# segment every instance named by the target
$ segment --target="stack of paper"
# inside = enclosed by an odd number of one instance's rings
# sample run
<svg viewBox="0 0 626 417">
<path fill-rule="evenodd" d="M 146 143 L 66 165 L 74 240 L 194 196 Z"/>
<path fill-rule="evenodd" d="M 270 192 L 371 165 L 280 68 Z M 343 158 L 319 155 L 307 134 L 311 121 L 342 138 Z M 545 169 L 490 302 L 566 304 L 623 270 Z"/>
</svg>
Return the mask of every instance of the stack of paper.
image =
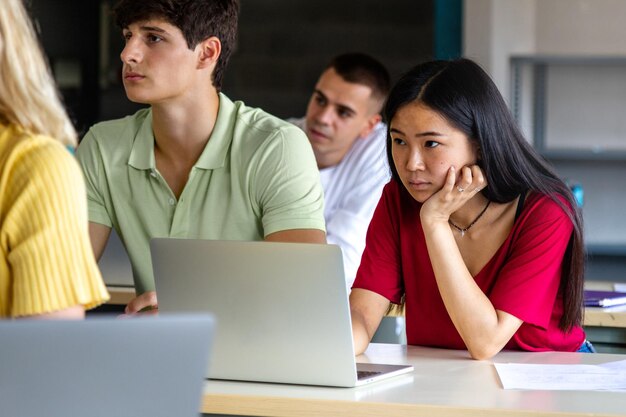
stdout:
<svg viewBox="0 0 626 417">
<path fill-rule="evenodd" d="M 519 364 L 508 363 L 504 364 L 496 363 L 495 366 L 504 389 L 539 390 L 589 390 L 626 391 L 626 360 L 596 365 L 559 365 Z"/>
</svg>

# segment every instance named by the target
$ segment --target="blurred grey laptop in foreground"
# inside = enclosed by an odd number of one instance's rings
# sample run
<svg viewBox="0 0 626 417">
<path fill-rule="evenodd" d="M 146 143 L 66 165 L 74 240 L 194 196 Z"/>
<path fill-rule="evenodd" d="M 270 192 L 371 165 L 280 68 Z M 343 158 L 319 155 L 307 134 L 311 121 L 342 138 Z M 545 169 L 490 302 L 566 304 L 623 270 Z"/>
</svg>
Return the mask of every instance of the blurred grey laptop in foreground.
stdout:
<svg viewBox="0 0 626 417">
<path fill-rule="evenodd" d="M 412 371 L 412 366 L 400 365 L 355 364 L 355 360 L 347 292 L 344 279 L 341 251 L 338 246 L 313 244 L 169 239 L 152 239 L 151 248 L 156 287 L 160 312 L 189 312 L 208 311 L 214 314 L 218 323 L 209 374 L 209 378 L 297 384 L 351 387 Z M 363 377 L 357 380 L 357 365 Z"/>
<path fill-rule="evenodd" d="M 1 415 L 9 417 L 102 417 L 121 416 L 144 417 L 198 417 L 213 328 L 213 320 L 209 315 L 128 319 L 96 318 L 83 321 L 0 321 L 0 399 Z"/>
</svg>

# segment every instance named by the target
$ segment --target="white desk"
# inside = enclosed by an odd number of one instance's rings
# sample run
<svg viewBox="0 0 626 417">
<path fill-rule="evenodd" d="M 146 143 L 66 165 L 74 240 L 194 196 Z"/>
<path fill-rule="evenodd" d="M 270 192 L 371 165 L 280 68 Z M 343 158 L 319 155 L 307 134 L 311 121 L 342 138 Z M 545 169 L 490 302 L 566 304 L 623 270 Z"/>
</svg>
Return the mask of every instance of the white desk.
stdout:
<svg viewBox="0 0 626 417">
<path fill-rule="evenodd" d="M 490 361 L 470 360 L 467 352 L 398 345 L 372 344 L 365 354 L 357 358 L 358 362 L 412 363 L 416 372 L 366 386 L 355 388 L 331 388 L 223 381 L 207 381 L 201 408 L 203 413 L 279 417 L 348 416 L 352 417 L 465 416 L 479 417 L 492 416 L 536 416 L 548 414 L 552 416 L 626 416 L 626 393 L 582 391 L 530 391 L 502 390 L 493 362 L 539 363 L 543 364 L 564 363 L 600 363 L 626 359 L 626 355 L 567 353 L 554 353 L 502 352 Z"/>
</svg>

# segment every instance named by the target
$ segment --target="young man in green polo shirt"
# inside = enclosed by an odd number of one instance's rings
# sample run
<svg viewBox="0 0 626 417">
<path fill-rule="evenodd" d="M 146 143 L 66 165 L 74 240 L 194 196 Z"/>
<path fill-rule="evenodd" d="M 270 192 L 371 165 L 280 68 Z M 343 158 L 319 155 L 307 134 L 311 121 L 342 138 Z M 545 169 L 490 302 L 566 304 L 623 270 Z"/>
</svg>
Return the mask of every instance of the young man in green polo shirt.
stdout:
<svg viewBox="0 0 626 417">
<path fill-rule="evenodd" d="M 306 136 L 296 127 L 259 110 L 231 100 L 220 92 L 223 74 L 236 37 L 238 6 L 237 0 L 120 0 L 114 8 L 117 23 L 122 29 L 126 44 L 121 54 L 124 86 L 129 100 L 149 104 L 149 108 L 122 119 L 96 124 L 87 133 L 77 151 L 87 181 L 91 241 L 97 259 L 102 254 L 113 227 L 119 235 L 130 257 L 138 296 L 127 305 L 126 312 L 133 313 L 157 306 L 149 247 L 151 237 L 164 237 L 305 242 L 324 243 L 323 193 L 314 156 Z"/>
</svg>

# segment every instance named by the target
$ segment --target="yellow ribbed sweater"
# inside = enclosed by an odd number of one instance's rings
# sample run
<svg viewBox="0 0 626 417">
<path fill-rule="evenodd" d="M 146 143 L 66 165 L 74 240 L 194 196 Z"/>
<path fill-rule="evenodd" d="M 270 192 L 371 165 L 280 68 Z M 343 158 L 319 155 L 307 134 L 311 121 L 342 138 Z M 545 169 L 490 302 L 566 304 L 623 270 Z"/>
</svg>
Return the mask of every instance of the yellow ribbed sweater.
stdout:
<svg viewBox="0 0 626 417">
<path fill-rule="evenodd" d="M 58 142 L 50 138 L 26 134 L 20 129 L 12 125 L 0 125 L 0 317 L 13 317 L 45 313 L 60 310 L 80 304 L 90 309 L 108 300 L 108 293 L 100 275 L 89 241 L 86 196 L 83 176 L 73 156 Z"/>
</svg>

